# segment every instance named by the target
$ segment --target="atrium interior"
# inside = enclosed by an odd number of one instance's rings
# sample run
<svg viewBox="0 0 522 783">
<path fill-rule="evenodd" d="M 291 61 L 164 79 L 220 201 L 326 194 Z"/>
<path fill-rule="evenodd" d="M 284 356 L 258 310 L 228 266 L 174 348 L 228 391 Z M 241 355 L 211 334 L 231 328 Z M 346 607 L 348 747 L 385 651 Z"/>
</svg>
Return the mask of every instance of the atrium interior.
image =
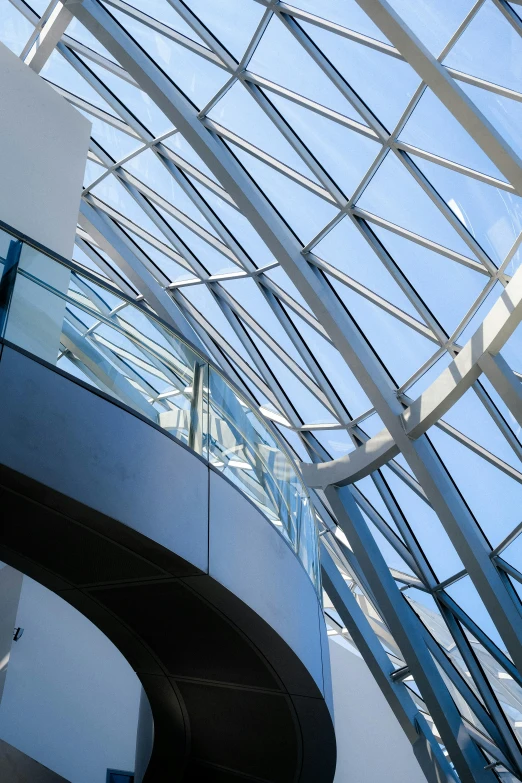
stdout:
<svg viewBox="0 0 522 783">
<path fill-rule="evenodd" d="M 522 0 L 0 0 L 0 780 L 9 783 L 381 783 L 522 783 Z"/>
</svg>

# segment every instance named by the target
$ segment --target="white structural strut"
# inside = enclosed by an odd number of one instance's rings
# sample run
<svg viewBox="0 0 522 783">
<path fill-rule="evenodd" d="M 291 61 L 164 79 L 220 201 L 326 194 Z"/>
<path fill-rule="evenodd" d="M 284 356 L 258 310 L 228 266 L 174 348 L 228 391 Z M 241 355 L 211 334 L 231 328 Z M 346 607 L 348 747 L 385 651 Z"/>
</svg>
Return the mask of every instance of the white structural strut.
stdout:
<svg viewBox="0 0 522 783">
<path fill-rule="evenodd" d="M 136 281 L 157 313 L 167 321 L 173 324 L 190 340 L 200 346 L 200 341 L 188 325 L 185 318 L 181 314 L 177 306 L 140 262 L 127 243 L 120 229 L 93 206 L 83 199 L 79 216 L 79 223 L 97 243 L 114 261 L 121 268 L 131 281 Z"/>
<path fill-rule="evenodd" d="M 477 576 L 481 576 L 477 586 L 511 653 L 522 669 L 522 633 L 520 612 L 511 599 L 495 567 L 488 557 L 480 533 L 459 494 L 427 442 L 411 441 L 405 431 L 401 415 L 403 410 L 389 378 L 324 277 L 303 258 L 298 240 L 266 198 L 222 142 L 202 124 L 195 108 L 177 87 L 97 0 L 84 0 L 83 4 L 71 3 L 68 7 L 115 57 L 179 130 L 227 190 L 282 266 L 328 332 L 333 342 L 366 392 L 426 492 L 470 574 L 477 568 Z"/>
<path fill-rule="evenodd" d="M 522 161 L 518 155 L 456 83 L 450 74 L 428 50 L 385 0 L 355 0 L 397 49 L 465 129 L 513 186 L 518 194 L 522 196 Z"/>
<path fill-rule="evenodd" d="M 41 23 L 37 26 L 33 35 L 26 48 L 29 50 L 23 59 L 28 66 L 36 72 L 40 72 L 53 52 L 55 47 L 61 39 L 73 17 L 72 13 L 61 0 L 53 0 L 42 17 Z"/>
<path fill-rule="evenodd" d="M 452 362 L 402 414 L 405 434 L 415 440 L 436 423 L 479 377 L 484 370 L 496 388 L 497 386 L 493 358 L 502 348 L 522 319 L 522 268 L 519 268 L 512 279 L 482 323 Z M 354 451 L 336 460 L 312 464 L 302 463 L 303 474 L 310 487 L 323 488 L 333 484 L 342 485 L 354 482 L 376 470 L 397 454 L 398 448 L 390 432 L 384 429 Z M 519 383 L 511 371 L 513 387 L 517 391 Z"/>
<path fill-rule="evenodd" d="M 509 409 L 519 425 L 522 425 L 522 387 L 521 383 L 503 357 L 499 354 L 485 353 L 479 361 L 481 368 Z"/>
<path fill-rule="evenodd" d="M 301 463 L 301 471 L 308 486 L 323 489 L 331 485 L 341 485 L 358 481 L 385 464 L 397 454 L 399 450 L 388 430 L 385 428 L 355 450 L 337 459 L 319 463 Z"/>
<path fill-rule="evenodd" d="M 400 450 L 416 478 L 419 488 L 439 517 L 497 628 L 515 665 L 522 671 L 522 619 L 520 611 L 490 554 L 486 539 L 430 443 L 414 419 L 410 434 L 394 384 L 337 296 L 322 270 L 308 261 L 303 254 L 303 247 L 287 224 L 213 129 L 206 126 L 194 105 L 112 16 L 98 0 L 85 0 L 81 3 L 66 3 L 72 12 L 118 61 L 128 74 L 160 108 L 219 181 L 241 212 L 249 221 L 298 290 L 366 393 L 389 433 L 391 448 Z M 464 781 L 491 780 L 493 776 L 481 771 L 479 754 L 474 751 L 466 726 L 447 711 L 448 695 L 428 656 L 405 644 L 406 658 L 410 655 L 428 709 L 435 715 L 448 717 L 440 720 L 441 739 L 449 749 L 460 778 Z M 522 192 L 521 165 L 513 151 L 500 139 L 482 117 L 438 71 L 426 52 L 402 24 L 403 48 L 410 42 L 412 48 L 411 57 L 441 91 L 456 104 L 451 109 L 464 126 L 470 125 L 472 137 L 481 136 L 481 145 L 518 192 Z M 382 597 L 382 602 L 397 629 L 407 624 L 406 615 L 398 606 L 389 606 Z M 376 450 L 382 465 L 387 449 L 386 436 L 382 436 Z M 373 7 L 383 8 L 393 21 L 395 17 L 386 4 L 378 2 Z M 474 380 L 472 370 L 465 370 L 466 383 Z M 376 571 L 372 577 L 376 586 L 381 577 Z M 374 586 L 373 593 L 385 595 Z"/>
</svg>

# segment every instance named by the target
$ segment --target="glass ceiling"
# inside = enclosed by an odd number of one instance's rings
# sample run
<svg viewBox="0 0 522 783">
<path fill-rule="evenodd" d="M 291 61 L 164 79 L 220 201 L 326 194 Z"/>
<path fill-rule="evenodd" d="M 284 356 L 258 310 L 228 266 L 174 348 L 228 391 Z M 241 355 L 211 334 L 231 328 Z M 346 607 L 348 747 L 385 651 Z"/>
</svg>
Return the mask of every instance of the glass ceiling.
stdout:
<svg viewBox="0 0 522 783">
<path fill-rule="evenodd" d="M 39 72 L 93 123 L 74 259 L 135 298 L 151 290 L 171 303 L 186 334 L 232 377 L 279 430 L 299 461 L 323 464 L 342 457 L 356 511 L 342 504 L 351 521 L 344 525 L 328 484 L 312 484 L 324 544 L 381 645 L 391 669 L 405 673 L 393 679 L 427 720 L 430 741 L 440 748 L 444 779 L 522 781 L 522 537 L 522 448 L 521 419 L 522 327 L 516 327 L 517 310 L 487 355 L 502 353 L 502 362 L 477 362 L 451 397 L 447 381 L 441 396 L 447 401 L 426 415 L 438 376 L 455 378 L 464 365 L 467 343 L 486 321 L 494 332 L 522 260 L 522 2 L 489 0 L 253 0 L 83 0 Z M 0 39 L 30 64 L 32 43 L 53 26 L 47 0 L 0 0 Z M 384 459 L 358 471 L 350 469 L 385 427 L 392 443 Z M 355 528 L 369 532 L 376 547 L 375 574 L 363 561 Z M 329 596 L 325 603 L 331 636 L 353 638 Z M 416 429 L 393 429 L 403 410 L 419 399 Z M 425 656 L 407 650 L 408 624 L 424 637 Z M 191 135 L 168 108 L 170 99 L 200 130 Z M 379 592 L 391 576 L 394 596 L 391 609 Z M 237 191 L 221 177 L 218 158 L 230 169 Z M 270 216 L 263 231 L 255 216 L 258 203 Z M 448 694 L 457 718 L 444 724 Z M 142 74 L 156 74 L 162 99 Z M 288 257 L 276 251 L 276 239 L 289 249 Z M 161 85 L 174 83 L 174 99 Z"/>
</svg>

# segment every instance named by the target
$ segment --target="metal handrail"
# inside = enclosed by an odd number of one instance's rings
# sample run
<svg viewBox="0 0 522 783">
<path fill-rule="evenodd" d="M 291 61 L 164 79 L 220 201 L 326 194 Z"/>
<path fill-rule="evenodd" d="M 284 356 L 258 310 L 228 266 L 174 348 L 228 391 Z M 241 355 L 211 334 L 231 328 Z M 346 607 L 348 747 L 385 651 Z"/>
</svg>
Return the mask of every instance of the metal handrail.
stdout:
<svg viewBox="0 0 522 783">
<path fill-rule="evenodd" d="M 316 521 L 308 493 L 293 459 L 271 422 L 265 419 L 252 400 L 219 368 L 195 346 L 142 302 L 138 302 L 82 267 L 33 242 L 0 222 L 0 226 L 12 237 L 10 259 L 16 262 L 3 265 L 8 274 L 0 276 L 0 289 L 3 293 L 0 309 L 4 328 L 0 337 L 38 355 L 34 346 L 27 347 L 20 336 L 13 340 L 10 335 L 31 308 L 37 313 L 34 299 L 37 286 L 63 303 L 56 311 L 41 314 L 42 319 L 60 318 L 61 338 L 56 342 L 57 363 L 67 357 L 106 393 L 108 379 L 114 378 L 118 388 L 109 387 L 109 393 L 121 402 L 151 419 L 164 430 L 176 430 L 175 437 L 201 456 L 215 469 L 225 474 L 265 515 L 296 553 L 320 594 L 320 577 Z M 61 290 L 48 280 L 49 260 L 70 270 L 67 290 Z M 160 344 L 125 318 L 131 312 L 139 312 L 163 339 Z M 144 377 L 149 369 L 173 390 L 163 393 Z M 24 267 L 24 246 L 31 248 L 31 270 Z M 39 271 L 34 255 L 35 251 L 48 259 Z M 117 344 L 122 338 L 138 351 L 137 355 Z M 110 306 L 102 292 L 118 300 L 118 307 Z M 83 313 L 94 322 L 89 326 L 74 311 Z M 99 334 L 102 329 L 110 329 L 115 340 Z M 189 407 L 175 406 L 173 399 L 189 403 Z M 176 420 L 175 426 L 163 426 L 163 421 Z M 238 452 L 245 457 L 232 459 Z M 33 294 L 24 294 L 24 287 Z"/>
</svg>

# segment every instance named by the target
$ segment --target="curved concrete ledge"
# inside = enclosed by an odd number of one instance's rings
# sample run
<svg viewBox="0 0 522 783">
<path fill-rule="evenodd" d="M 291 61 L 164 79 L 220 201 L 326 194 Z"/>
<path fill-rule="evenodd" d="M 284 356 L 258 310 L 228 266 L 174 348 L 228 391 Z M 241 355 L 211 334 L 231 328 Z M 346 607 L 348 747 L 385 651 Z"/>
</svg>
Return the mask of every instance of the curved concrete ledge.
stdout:
<svg viewBox="0 0 522 783">
<path fill-rule="evenodd" d="M 480 376 L 483 371 L 488 372 L 489 356 L 496 356 L 522 320 L 522 267 L 515 274 L 479 327 L 452 362 L 404 412 L 400 418 L 406 434 L 412 439 L 420 437 L 447 412 Z M 316 464 L 301 463 L 302 474 L 308 486 L 323 489 L 331 485 L 341 486 L 352 483 L 375 471 L 398 453 L 398 449 L 388 429 L 384 429 L 354 451 L 338 459 Z M 517 399 L 518 416 L 522 414 L 522 403 Z"/>
<path fill-rule="evenodd" d="M 155 726 L 154 747 L 144 781 L 220 781 L 256 780 L 276 783 L 332 781 L 335 767 L 335 741 L 329 706 L 331 702 L 326 633 L 317 594 L 302 565 L 282 537 L 244 495 L 189 450 L 143 420 L 64 375 L 5 345 L 0 362 L 0 501 L 3 511 L 0 527 L 0 558 L 54 590 L 89 618 L 115 643 L 137 672 L 151 705 Z"/>
</svg>

